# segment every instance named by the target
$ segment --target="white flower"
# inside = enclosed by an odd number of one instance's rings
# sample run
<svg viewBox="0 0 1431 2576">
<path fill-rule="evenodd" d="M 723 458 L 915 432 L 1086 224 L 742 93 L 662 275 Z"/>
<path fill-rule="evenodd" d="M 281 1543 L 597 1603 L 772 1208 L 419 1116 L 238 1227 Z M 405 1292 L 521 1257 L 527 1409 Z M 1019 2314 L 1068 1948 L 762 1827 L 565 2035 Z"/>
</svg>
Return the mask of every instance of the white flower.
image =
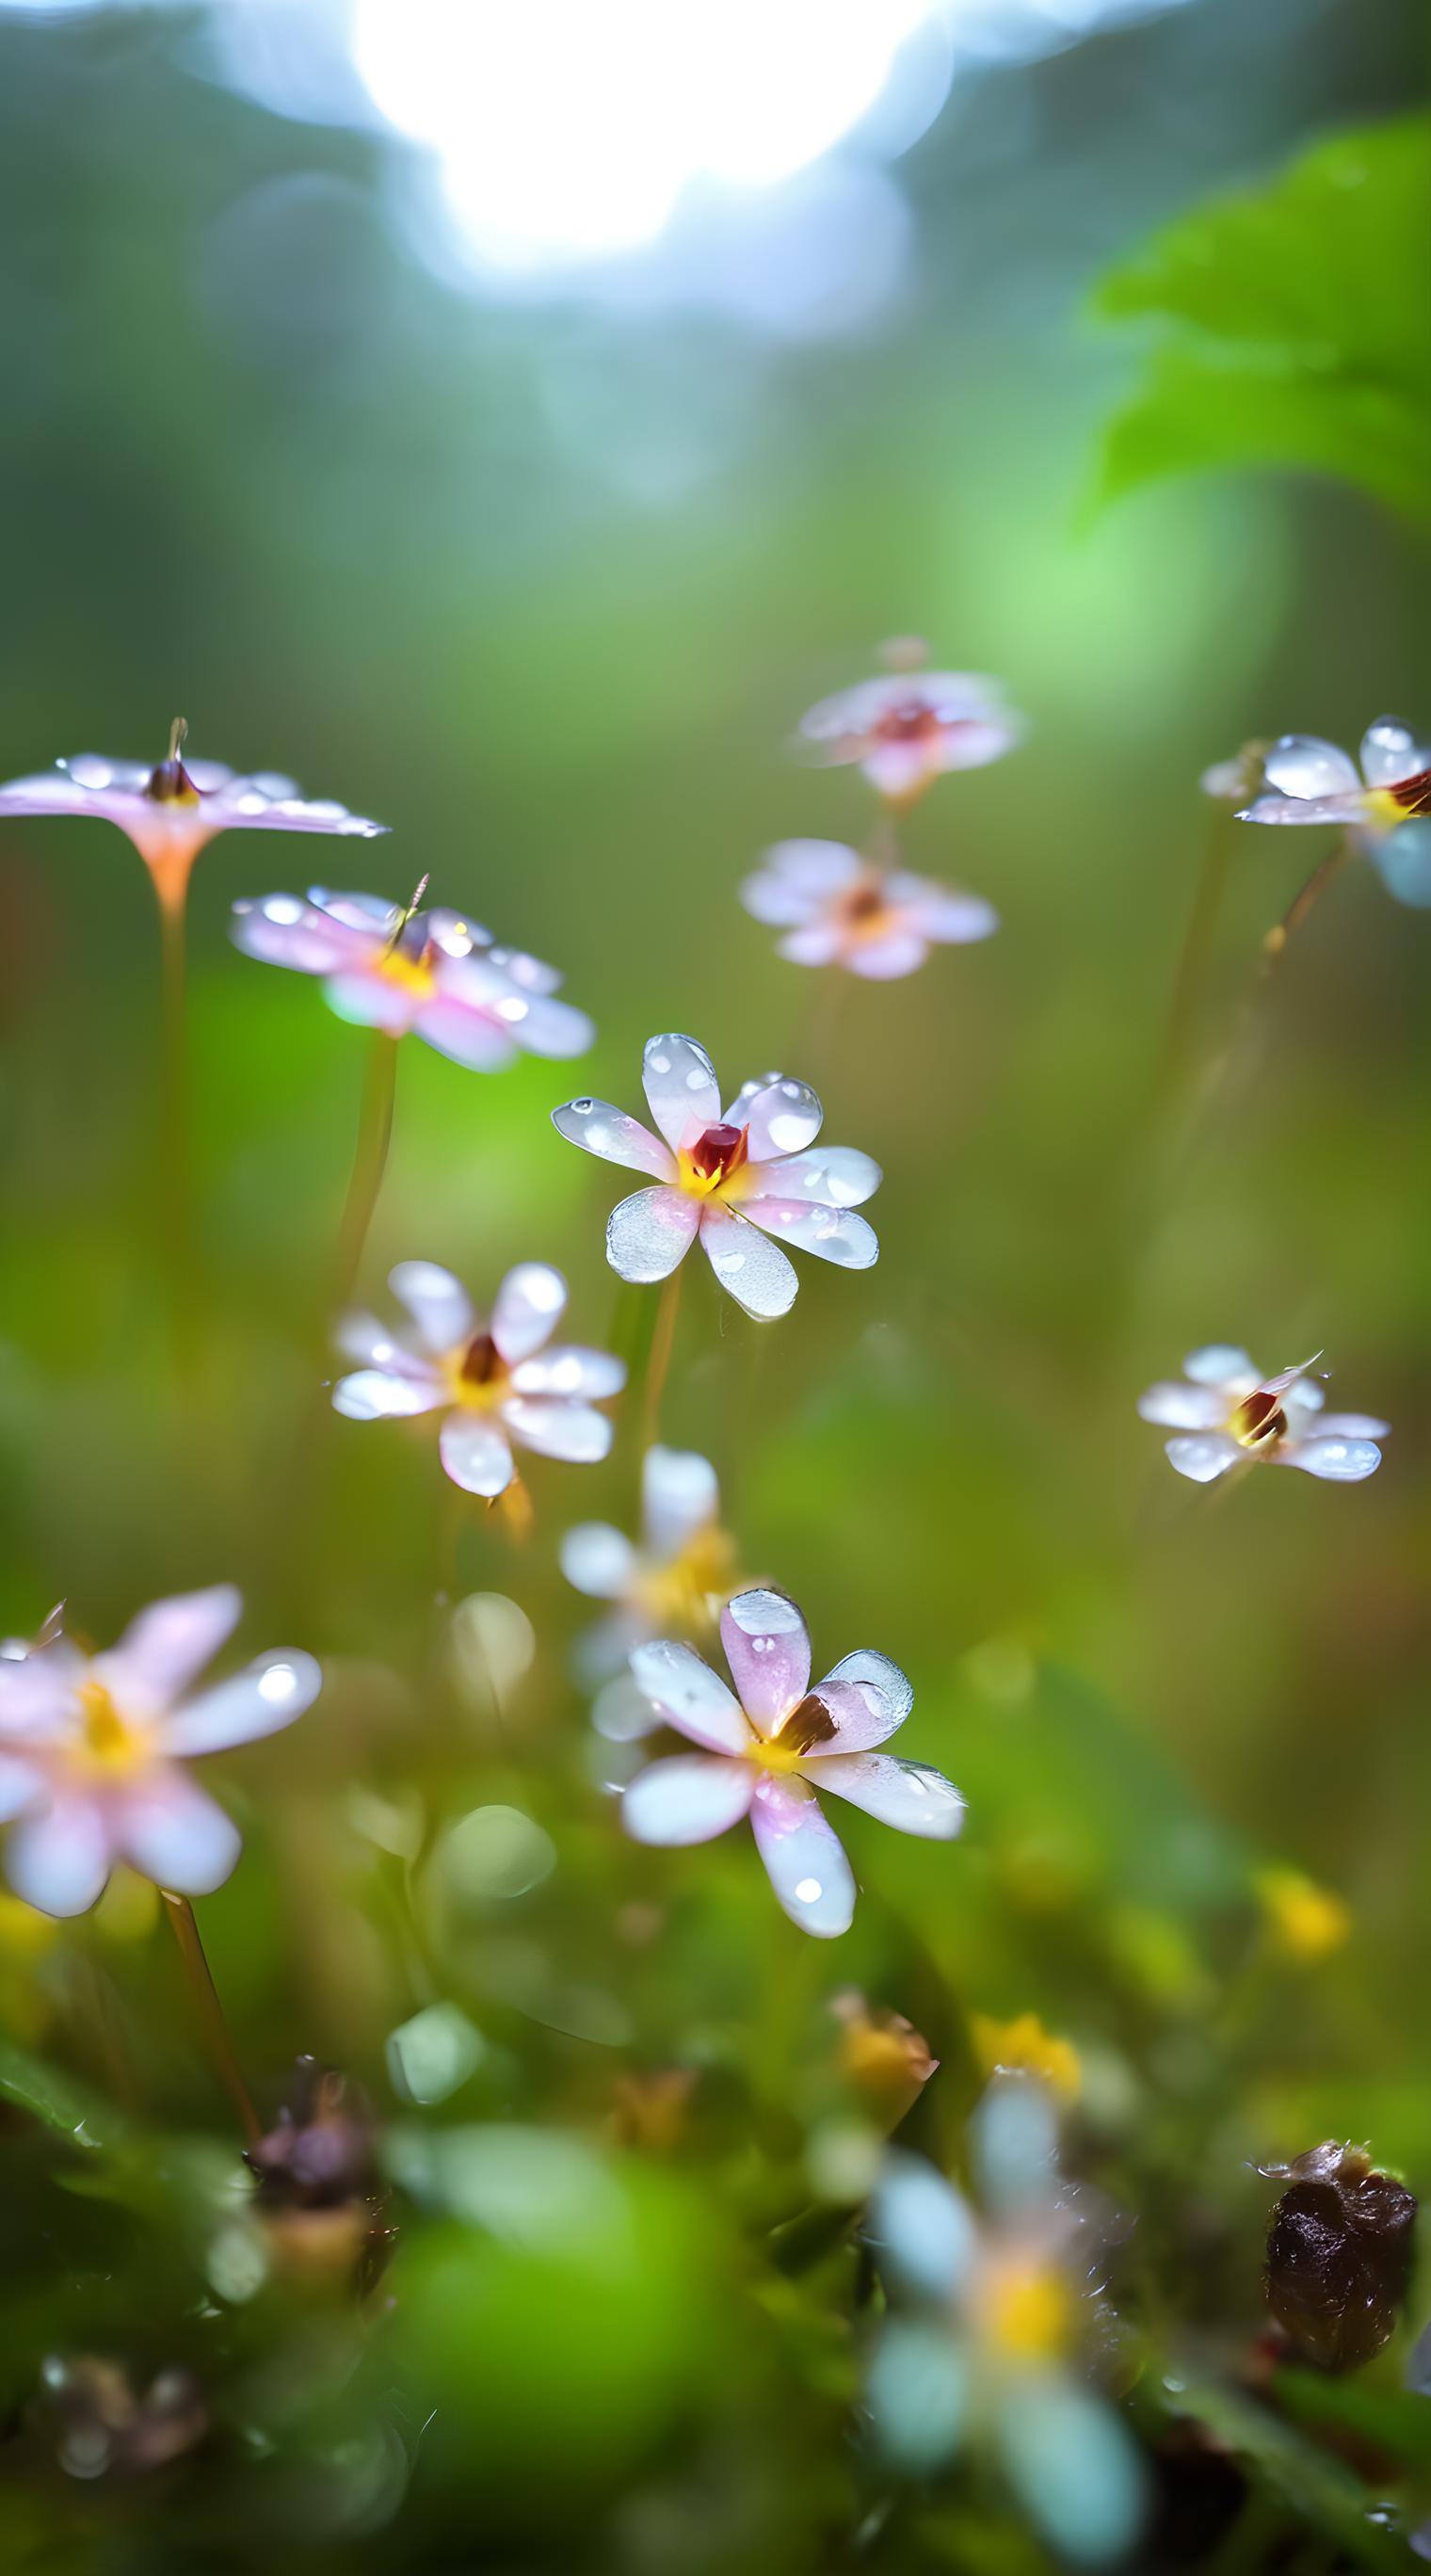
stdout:
<svg viewBox="0 0 1431 2576">
<path fill-rule="evenodd" d="M 567 1461 L 595 1462 L 608 1455 L 612 1425 L 593 1405 L 620 1392 L 626 1377 L 625 1364 L 605 1353 L 577 1346 L 546 1347 L 568 1299 L 562 1275 L 543 1263 L 521 1263 L 502 1279 L 488 1323 L 480 1322 L 462 1286 L 452 1274 L 432 1262 L 402 1262 L 391 1272 L 389 1285 L 412 1319 L 414 1338 L 403 1342 L 372 1316 L 352 1315 L 340 1329 L 341 1347 L 365 1365 L 336 1383 L 332 1402 L 340 1413 L 357 1421 L 445 1412 L 439 1442 L 442 1466 L 455 1484 L 491 1500 L 503 1493 L 516 1476 L 512 1443 Z"/>
<path fill-rule="evenodd" d="M 832 1938 L 849 1928 L 856 1886 L 845 1851 L 822 1813 L 814 1791 L 832 1792 L 901 1830 L 928 1838 L 951 1839 L 961 1830 L 965 1800 L 941 1772 L 876 1750 L 902 1725 L 913 1703 L 912 1687 L 885 1656 L 865 1649 L 847 1656 L 812 1690 L 809 1634 L 797 1606 L 782 1592 L 756 1588 L 736 1595 L 721 1612 L 720 1631 L 735 1692 L 686 1644 L 666 1638 L 638 1647 L 630 1658 L 635 1680 L 661 1719 L 703 1749 L 656 1762 L 636 1777 L 624 1793 L 624 1822 L 637 1841 L 672 1846 L 709 1840 L 748 1816 L 776 1897 L 791 1919 L 809 1933 Z"/>
<path fill-rule="evenodd" d="M 1412 817 L 1431 815 L 1431 745 L 1418 740 L 1401 720 L 1384 716 L 1369 728 L 1362 741 L 1359 767 L 1339 746 L 1318 737 L 1285 734 L 1264 753 L 1263 768 L 1268 793 L 1259 796 L 1237 819 L 1269 824 L 1342 823 L 1365 833 L 1385 835 Z"/>
<path fill-rule="evenodd" d="M 743 882 L 739 898 L 754 919 L 786 931 L 776 945 L 780 956 L 809 967 L 836 963 L 867 979 L 887 980 L 905 976 L 925 964 L 931 944 L 959 944 L 983 939 L 998 928 L 998 915 L 981 898 L 901 870 L 874 866 L 845 844 L 817 839 L 780 842 L 765 853 L 761 869 Z"/>
<path fill-rule="evenodd" d="M 797 748 L 827 764 L 859 763 L 873 787 L 890 805 L 909 806 L 943 773 L 990 764 L 1015 747 L 1023 732 L 1022 720 L 1007 707 L 998 682 L 973 674 L 901 669 L 856 685 L 822 701 L 808 711 L 798 727 Z"/>
<path fill-rule="evenodd" d="M 871 1157 L 851 1148 L 811 1148 L 822 1124 L 822 1105 L 809 1086 L 774 1073 L 746 1083 L 724 1112 L 712 1060 L 688 1035 L 664 1034 L 646 1041 L 642 1083 L 659 1137 L 609 1103 L 583 1097 L 551 1113 L 558 1132 L 593 1155 L 648 1174 L 656 1184 L 620 1202 L 607 1223 L 607 1259 L 622 1279 L 646 1284 L 669 1276 L 698 1236 L 717 1278 L 748 1314 L 767 1319 L 787 1313 L 799 1288 L 795 1269 L 771 1235 L 848 1269 L 868 1269 L 878 1257 L 878 1242 L 870 1226 L 853 1211 L 877 1189 L 882 1175 Z"/>
<path fill-rule="evenodd" d="M 24 1656 L 0 1655 L 0 1820 L 16 1819 L 6 1850 L 6 1872 L 17 1893 L 40 1910 L 59 1917 L 82 1913 L 96 1902 L 120 1859 L 161 1886 L 186 1895 L 208 1893 L 229 1877 L 240 1851 L 240 1836 L 225 1812 L 187 1778 L 186 1759 L 240 1745 L 287 1726 L 311 1704 L 321 1685 L 320 1668 L 310 1655 L 288 1651 L 265 1655 L 231 1678 L 192 1698 L 191 1685 L 238 1621 L 242 1600 L 233 1586 L 223 1585 L 157 1602 L 138 1616 L 113 1650 L 90 1657 L 48 1622 L 44 1641 Z"/>
<path fill-rule="evenodd" d="M 703 1456 L 655 1445 L 643 1458 L 641 1536 L 636 1544 L 613 1525 L 591 1522 L 570 1528 L 561 1541 L 560 1562 L 567 1581 L 582 1594 L 614 1604 L 611 1613 L 581 1639 L 577 1663 L 584 1678 L 593 1685 L 623 1671 L 634 1646 L 670 1628 L 686 1633 L 709 1634 L 729 1590 L 735 1551 L 719 1521 L 719 1487 L 714 1467 Z"/>
<path fill-rule="evenodd" d="M 1178 1472 L 1196 1482 L 1209 1483 L 1245 1459 L 1293 1466 L 1322 1479 L 1358 1482 L 1373 1473 L 1382 1460 L 1378 1442 L 1388 1436 L 1389 1426 L 1375 1417 L 1325 1412 L 1322 1387 L 1307 1375 L 1312 1359 L 1264 1380 L 1245 1351 L 1229 1346 L 1210 1346 L 1194 1352 L 1184 1362 L 1184 1380 L 1156 1383 L 1139 1399 L 1138 1412 L 1146 1421 L 1177 1428 L 1181 1435 L 1165 1443 L 1166 1454 Z"/>
</svg>

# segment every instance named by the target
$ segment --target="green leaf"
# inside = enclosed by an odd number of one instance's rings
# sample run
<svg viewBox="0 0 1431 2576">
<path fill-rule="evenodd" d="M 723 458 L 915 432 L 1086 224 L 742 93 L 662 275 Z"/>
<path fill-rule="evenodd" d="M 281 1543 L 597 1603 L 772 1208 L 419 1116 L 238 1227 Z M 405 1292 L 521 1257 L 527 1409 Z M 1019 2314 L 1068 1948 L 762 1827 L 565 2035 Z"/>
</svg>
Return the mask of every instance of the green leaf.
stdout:
<svg viewBox="0 0 1431 2576">
<path fill-rule="evenodd" d="M 9 2040 L 0 2040 L 0 2096 L 82 2150 L 97 2151 L 112 2145 L 123 2124 L 106 2103 Z"/>
<path fill-rule="evenodd" d="M 1271 465 L 1315 471 L 1347 481 L 1423 526 L 1431 526 L 1431 345 L 1423 326 L 1431 301 L 1431 119 L 1421 115 L 1343 134 L 1303 155 L 1263 190 L 1215 200 L 1161 232 L 1137 258 L 1111 271 L 1097 291 L 1093 310 L 1104 320 L 1161 325 L 1139 391 L 1108 427 L 1092 506 L 1096 509 L 1156 476 L 1214 468 Z"/>
</svg>

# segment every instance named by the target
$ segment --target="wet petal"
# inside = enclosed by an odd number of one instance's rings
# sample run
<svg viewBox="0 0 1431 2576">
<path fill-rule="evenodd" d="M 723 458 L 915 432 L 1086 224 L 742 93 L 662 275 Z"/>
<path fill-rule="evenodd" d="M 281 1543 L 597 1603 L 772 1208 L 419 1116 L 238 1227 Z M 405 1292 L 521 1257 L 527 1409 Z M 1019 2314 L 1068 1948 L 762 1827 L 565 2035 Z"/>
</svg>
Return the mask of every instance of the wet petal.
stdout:
<svg viewBox="0 0 1431 2576">
<path fill-rule="evenodd" d="M 299 1651 L 275 1651 L 257 1660 L 244 1671 L 171 1714 L 161 1730 L 165 1752 L 186 1757 L 210 1753 L 262 1738 L 289 1725 L 310 1706 L 322 1687 L 322 1669 L 314 1657 Z"/>
<path fill-rule="evenodd" d="M 890 1659 L 874 1650 L 857 1650 L 841 1660 L 816 1687 L 820 1695 L 855 1691 L 865 1711 L 862 1718 L 853 1703 L 841 1695 L 838 1705 L 837 1741 L 831 1744 L 831 1751 L 861 1751 L 871 1749 L 891 1736 L 905 1720 L 913 1706 L 914 1690 L 907 1677 Z M 833 1697 L 826 1703 L 835 1708 Z"/>
<path fill-rule="evenodd" d="M 437 1375 L 419 1374 L 411 1368 L 403 1372 L 367 1369 L 347 1374 L 338 1380 L 332 1390 L 333 1408 L 348 1419 L 365 1420 L 419 1416 L 438 1408 L 447 1400 L 445 1387 Z"/>
<path fill-rule="evenodd" d="M 720 1096 L 713 1065 L 704 1048 L 688 1036 L 670 1033 L 649 1038 L 643 1053 L 642 1083 L 650 1110 L 662 1137 L 675 1150 L 721 1120 Z"/>
<path fill-rule="evenodd" d="M 822 1124 L 823 1112 L 818 1096 L 807 1084 L 778 1074 L 743 1086 L 729 1112 L 730 1121 L 747 1127 L 747 1152 L 752 1163 L 799 1153 L 813 1142 Z"/>
<path fill-rule="evenodd" d="M 881 2329 L 868 2370 L 866 2396 L 879 2448 L 886 2459 L 917 2476 L 936 2468 L 960 2448 L 969 2414 L 969 2361 L 948 2324 L 892 2316 Z"/>
<path fill-rule="evenodd" d="M 867 980 L 897 980 L 917 971 L 926 963 L 929 952 L 927 939 L 912 929 L 890 933 L 881 938 L 863 940 L 846 947 L 844 961 L 853 973 Z"/>
<path fill-rule="evenodd" d="M 593 1154 L 627 1168 L 642 1171 L 661 1181 L 674 1181 L 678 1169 L 669 1147 L 627 1114 L 607 1102 L 581 1097 L 551 1112 L 553 1125 L 563 1137 Z"/>
<path fill-rule="evenodd" d="M 799 1153 L 747 1166 L 746 1177 L 753 1196 L 767 1195 L 789 1200 L 803 1199 L 826 1207 L 849 1208 L 862 1204 L 877 1190 L 884 1175 L 872 1157 L 856 1149 L 820 1145 Z"/>
<path fill-rule="evenodd" d="M 1363 790 L 1343 795 L 1301 799 L 1274 795 L 1259 796 L 1250 806 L 1238 813 L 1236 819 L 1268 825 L 1309 825 L 1325 823 L 1356 824 L 1367 820 Z"/>
<path fill-rule="evenodd" d="M 1407 906 L 1420 909 L 1431 908 L 1431 822 L 1412 819 L 1385 835 L 1369 835 L 1363 843 L 1389 895 Z"/>
<path fill-rule="evenodd" d="M 210 1893 L 229 1877 L 239 1856 L 242 1841 L 232 1821 L 216 1803 L 178 1770 L 155 1770 L 115 1801 L 114 1840 L 133 1866 L 160 1886 L 189 1896 Z"/>
<path fill-rule="evenodd" d="M 759 1195 L 742 1201 L 742 1213 L 748 1221 L 796 1248 L 851 1270 L 866 1270 L 878 1260 L 879 1240 L 866 1220 L 856 1212 Z"/>
<path fill-rule="evenodd" d="M 394 1338 L 393 1329 L 370 1312 L 361 1310 L 348 1313 L 341 1318 L 334 1332 L 335 1345 L 346 1357 L 370 1366 L 400 1374 L 410 1370 L 419 1374 L 427 1374 L 427 1361 L 413 1359 Z"/>
<path fill-rule="evenodd" d="M 1209 1483 L 1235 1465 L 1245 1454 L 1234 1439 L 1226 1435 L 1209 1434 L 1204 1436 L 1189 1436 L 1177 1438 L 1165 1444 L 1165 1454 L 1180 1475 L 1199 1483 Z"/>
<path fill-rule="evenodd" d="M 678 1755 L 649 1766 L 631 1782 L 623 1798 L 623 1822 L 628 1833 L 639 1842 L 664 1845 L 691 1844 L 715 1837 L 747 1815 L 756 1786 L 756 1776 L 750 1764 L 720 1755 Z"/>
<path fill-rule="evenodd" d="M 439 1444 L 442 1465 L 449 1478 L 464 1489 L 491 1500 L 506 1490 L 515 1472 L 509 1443 L 495 1422 L 459 1412 L 449 1415 L 442 1427 Z"/>
<path fill-rule="evenodd" d="M 645 1285 L 667 1277 L 688 1250 L 702 1218 L 700 1202 L 678 1189 L 665 1185 L 639 1191 L 617 1205 L 608 1219 L 606 1235 L 607 1260 L 612 1268 L 626 1281 Z"/>
<path fill-rule="evenodd" d="M 609 1524 L 593 1523 L 574 1526 L 563 1535 L 558 1556 L 564 1577 L 576 1590 L 590 1597 L 609 1600 L 618 1598 L 629 1585 L 636 1563 L 635 1550 L 626 1535 Z"/>
<path fill-rule="evenodd" d="M 808 1629 L 796 1604 L 780 1590 L 749 1589 L 734 1596 L 720 1613 L 720 1634 L 738 1698 L 758 1729 L 770 1734 L 807 1693 L 812 1663 Z"/>
<path fill-rule="evenodd" d="M 896 1829 L 928 1839 L 954 1839 L 963 1827 L 966 1801 L 944 1775 L 932 1767 L 872 1751 L 827 1754 L 818 1747 L 810 1758 L 812 1784 L 822 1792 L 831 1791 Z"/>
<path fill-rule="evenodd" d="M 136 1690 L 150 1706 L 166 1707 L 181 1697 L 230 1636 L 241 1614 L 242 1598 L 235 1585 L 223 1584 L 159 1601 L 140 1613 L 131 1623 L 112 1652 L 94 1659 L 94 1674 L 121 1697 Z"/>
<path fill-rule="evenodd" d="M 380 976 L 362 970 L 330 976 L 324 983 L 324 997 L 333 1013 L 348 1024 L 378 1028 L 390 1036 L 401 1037 L 410 1029 L 420 1004 L 413 995 Z"/>
<path fill-rule="evenodd" d="M 1113 2406 L 1062 2372 L 1030 2372 L 1007 2392 L 995 2418 L 997 2439 L 1008 2480 L 1032 2522 L 1057 2552 L 1081 2565 L 1095 2566 L 1125 2555 L 1142 2529 L 1147 2504 L 1146 2475 L 1140 2455 Z"/>
<path fill-rule="evenodd" d="M 1268 785 L 1286 799 L 1311 800 L 1333 797 L 1360 790 L 1362 780 L 1355 764 L 1340 747 L 1324 739 L 1293 734 L 1279 738 L 1264 756 L 1264 771 Z"/>
<path fill-rule="evenodd" d="M 513 1371 L 512 1384 L 519 1395 L 551 1395 L 569 1399 L 579 1397 L 595 1401 L 609 1398 L 620 1392 L 626 1382 L 626 1365 L 613 1355 L 579 1346 L 552 1346 L 533 1358 L 521 1361 Z"/>
<path fill-rule="evenodd" d="M 1381 1462 L 1381 1450 L 1372 1440 L 1323 1436 L 1319 1430 L 1318 1436 L 1301 1441 L 1285 1441 L 1274 1454 L 1276 1463 L 1298 1468 L 1321 1479 L 1335 1481 L 1361 1481 L 1373 1474 Z"/>
<path fill-rule="evenodd" d="M 351 928 L 380 935 L 385 945 L 399 926 L 405 908 L 387 898 L 362 892 L 340 891 L 318 886 L 308 888 L 308 903 L 332 919 Z M 282 792 L 297 793 L 290 782 L 283 782 Z M 292 903 L 294 898 L 270 899 Z"/>
<path fill-rule="evenodd" d="M 14 1892 L 40 1911 L 58 1917 L 70 1917 L 86 1911 L 102 1893 L 112 1866 L 110 1841 L 104 1818 L 96 1803 L 84 1798 L 60 1797 L 41 1814 L 21 1821 L 11 1831 L 5 1851 L 6 1872 Z"/>
<path fill-rule="evenodd" d="M 262 898 L 237 902 L 232 907 L 229 929 L 232 942 L 247 955 L 301 972 L 325 976 L 338 974 L 381 949 L 381 927 L 369 920 L 360 926 L 350 917 L 320 910 L 316 904 L 290 894 L 272 894 Z"/>
<path fill-rule="evenodd" d="M 515 1440 L 540 1454 L 573 1463 L 594 1463 L 606 1457 L 612 1445 L 612 1423 L 589 1405 L 555 1396 L 512 1396 L 501 1407 L 502 1422 Z"/>
<path fill-rule="evenodd" d="M 1381 717 L 1367 730 L 1361 745 L 1361 769 L 1368 785 L 1375 788 L 1388 786 L 1431 769 L 1431 745 L 1418 741 L 1409 727 L 1396 717 Z"/>
<path fill-rule="evenodd" d="M 798 1291 L 798 1280 L 792 1265 L 779 1247 L 741 1216 L 711 1201 L 699 1212 L 697 1202 L 688 1199 L 683 1204 L 698 1212 L 702 1243 L 717 1278 L 747 1313 L 759 1319 L 772 1319 L 788 1312 Z"/>
<path fill-rule="evenodd" d="M 1215 1385 L 1200 1385 L 1170 1381 L 1156 1383 L 1139 1396 L 1137 1407 L 1140 1417 L 1147 1422 L 1183 1429 L 1213 1429 L 1225 1419 L 1231 1399 Z"/>
<path fill-rule="evenodd" d="M 1245 1351 L 1235 1346 L 1214 1345 L 1201 1348 L 1188 1355 L 1183 1364 L 1185 1375 L 1198 1384 L 1244 1386 L 1249 1393 L 1259 1382 L 1256 1366 Z"/>
<path fill-rule="evenodd" d="M 466 1290 L 451 1272 L 431 1261 L 411 1260 L 398 1264 L 389 1274 L 389 1287 L 411 1317 L 424 1348 L 437 1357 L 465 1345 L 476 1329 L 476 1316 Z"/>
<path fill-rule="evenodd" d="M 524 1262 L 507 1273 L 496 1292 L 489 1329 L 500 1357 L 511 1367 L 528 1359 L 545 1344 L 567 1304 L 567 1288 L 563 1276 L 548 1264 Z"/>
<path fill-rule="evenodd" d="M 953 2300 L 969 2278 L 978 2250 L 978 2228 L 966 2200 L 935 2168 L 921 2159 L 895 2152 L 886 2159 L 871 2199 L 868 2238 L 884 2278 L 906 2292 L 940 2301 Z"/>
<path fill-rule="evenodd" d="M 689 1645 L 663 1638 L 638 1646 L 630 1656 L 631 1672 L 640 1690 L 665 1722 L 706 1749 L 733 1754 L 742 1752 L 752 1739 L 752 1731 L 742 1709 L 728 1687 Z"/>
<path fill-rule="evenodd" d="M 527 1051 L 548 1060 L 566 1061 L 587 1053 L 595 1042 L 596 1028 L 588 1015 L 566 1002 L 524 990 L 513 983 L 511 1000 L 498 1006 L 500 1015 L 518 1044 Z"/>
<path fill-rule="evenodd" d="M 855 1883 L 844 1849 L 821 1812 L 811 1788 L 795 1774 L 779 1777 L 760 1773 L 750 1811 L 753 1831 L 773 1889 L 785 1913 L 802 1929 L 821 1938 L 836 1937 L 848 1929 L 854 1911 Z"/>
<path fill-rule="evenodd" d="M 469 1069 L 495 1073 L 506 1069 L 514 1062 L 517 1051 L 512 1030 L 483 1012 L 455 998 L 442 996 L 422 1003 L 413 1012 L 411 1023 L 414 1034 L 436 1051 Z"/>
<path fill-rule="evenodd" d="M 716 1471 L 704 1456 L 656 1445 L 647 1451 L 642 1468 L 642 1527 L 647 1547 L 660 1562 L 669 1562 L 718 1515 L 719 1493 Z"/>
</svg>

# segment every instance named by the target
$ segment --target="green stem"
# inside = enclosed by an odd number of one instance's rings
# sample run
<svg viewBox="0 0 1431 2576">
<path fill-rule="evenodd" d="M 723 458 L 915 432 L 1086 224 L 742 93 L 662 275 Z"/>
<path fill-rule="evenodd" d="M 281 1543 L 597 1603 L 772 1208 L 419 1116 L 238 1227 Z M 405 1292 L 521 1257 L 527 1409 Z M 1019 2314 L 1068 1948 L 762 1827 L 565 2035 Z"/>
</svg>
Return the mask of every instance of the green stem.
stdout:
<svg viewBox="0 0 1431 2576">
<path fill-rule="evenodd" d="M 161 964 L 160 1100 L 158 1114 L 158 1202 L 173 1351 L 182 1382 L 191 1384 L 195 1369 L 197 1281 L 187 1027 L 187 892 L 192 857 L 185 853 L 182 865 L 149 868 L 159 907 Z"/>
<path fill-rule="evenodd" d="M 355 1157 L 339 1229 L 330 1303 L 332 1311 L 339 1314 L 349 1301 L 355 1286 L 387 1163 L 393 1125 L 398 1039 L 381 1030 L 373 1031 L 361 1102 Z"/>
<path fill-rule="evenodd" d="M 1169 1005 L 1157 1091 L 1163 1101 L 1175 1090 L 1189 1054 L 1199 1001 L 1205 981 L 1234 846 L 1231 814 L 1224 805 L 1214 807 L 1206 838 Z"/>
</svg>

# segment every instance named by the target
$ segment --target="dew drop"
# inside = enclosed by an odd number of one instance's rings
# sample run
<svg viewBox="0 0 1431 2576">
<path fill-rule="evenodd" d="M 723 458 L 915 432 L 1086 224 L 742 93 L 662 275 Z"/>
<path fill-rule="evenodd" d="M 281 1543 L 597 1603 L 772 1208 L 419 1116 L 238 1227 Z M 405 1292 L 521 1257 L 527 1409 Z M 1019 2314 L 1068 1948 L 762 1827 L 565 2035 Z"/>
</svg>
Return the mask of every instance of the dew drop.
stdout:
<svg viewBox="0 0 1431 2576">
<path fill-rule="evenodd" d="M 797 1900 L 806 1905 L 813 1905 L 822 1895 L 822 1884 L 817 1878 L 807 1877 L 797 1882 L 793 1892 Z"/>
</svg>

